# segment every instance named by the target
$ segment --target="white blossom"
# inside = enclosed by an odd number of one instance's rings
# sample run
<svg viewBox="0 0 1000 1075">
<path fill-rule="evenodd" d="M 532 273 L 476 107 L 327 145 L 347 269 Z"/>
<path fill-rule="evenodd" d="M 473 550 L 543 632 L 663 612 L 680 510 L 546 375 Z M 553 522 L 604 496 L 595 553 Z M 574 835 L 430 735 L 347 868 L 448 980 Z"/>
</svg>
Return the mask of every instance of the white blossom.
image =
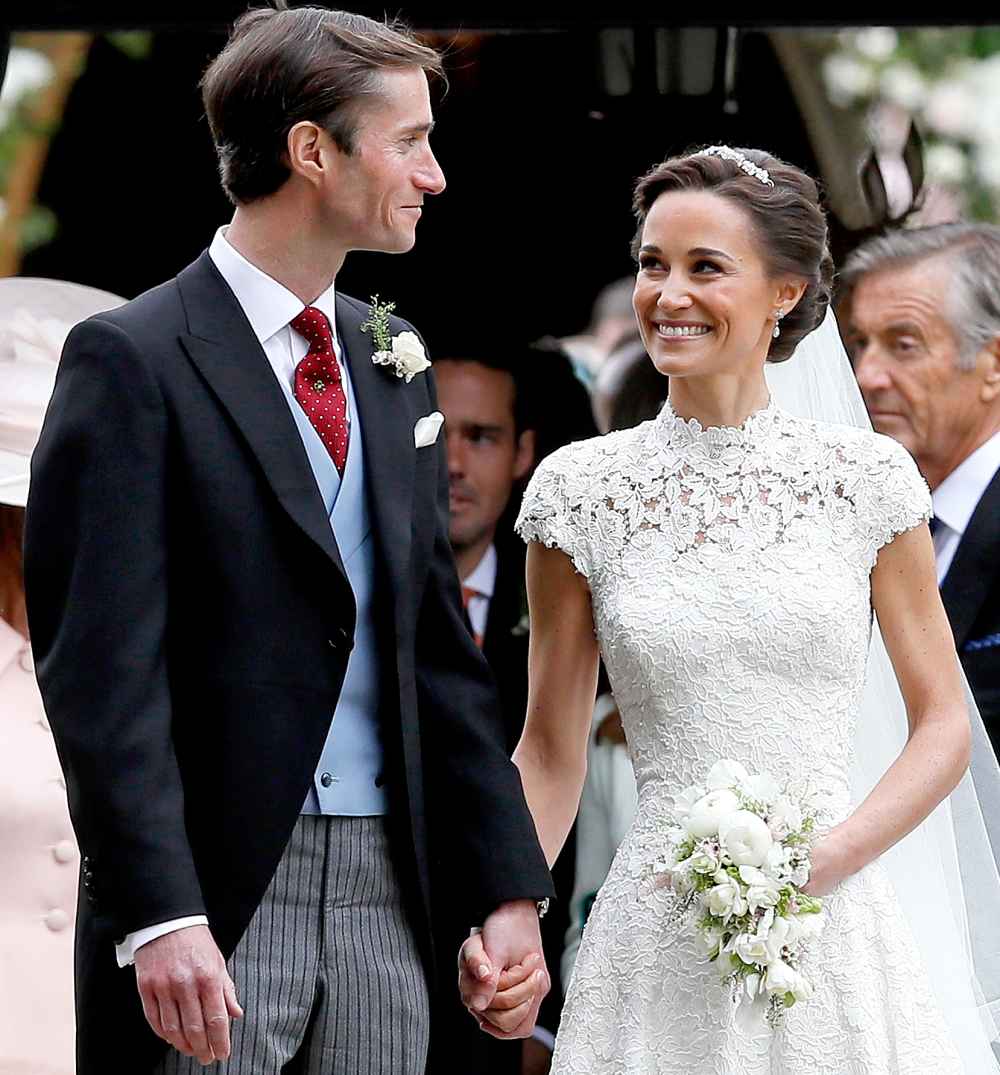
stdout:
<svg viewBox="0 0 1000 1075">
<path fill-rule="evenodd" d="M 14 108 L 27 93 L 43 88 L 51 79 L 55 70 L 48 58 L 38 50 L 19 47 L 14 47 L 9 51 L 6 74 L 0 87 L 0 128 L 7 123 Z"/>
<path fill-rule="evenodd" d="M 926 95 L 926 84 L 920 72 L 913 64 L 906 61 L 900 61 L 889 66 L 881 73 L 880 88 L 885 97 L 911 112 L 917 110 L 922 104 Z"/>
</svg>

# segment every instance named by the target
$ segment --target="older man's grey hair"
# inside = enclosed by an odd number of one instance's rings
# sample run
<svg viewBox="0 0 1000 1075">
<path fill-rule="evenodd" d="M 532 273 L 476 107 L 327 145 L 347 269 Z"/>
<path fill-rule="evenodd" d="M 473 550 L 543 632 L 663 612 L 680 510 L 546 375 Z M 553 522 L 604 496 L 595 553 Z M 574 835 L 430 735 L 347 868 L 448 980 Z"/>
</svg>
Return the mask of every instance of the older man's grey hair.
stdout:
<svg viewBox="0 0 1000 1075">
<path fill-rule="evenodd" d="M 841 294 L 849 305 L 853 291 L 863 277 L 888 269 L 906 266 L 935 257 L 948 257 L 951 261 L 953 271 L 949 313 L 951 323 L 959 344 L 958 367 L 967 370 L 973 368 L 978 353 L 1000 334 L 1000 227 L 982 223 L 957 222 L 910 229 L 901 229 L 870 239 L 850 255 L 841 274 Z"/>
</svg>

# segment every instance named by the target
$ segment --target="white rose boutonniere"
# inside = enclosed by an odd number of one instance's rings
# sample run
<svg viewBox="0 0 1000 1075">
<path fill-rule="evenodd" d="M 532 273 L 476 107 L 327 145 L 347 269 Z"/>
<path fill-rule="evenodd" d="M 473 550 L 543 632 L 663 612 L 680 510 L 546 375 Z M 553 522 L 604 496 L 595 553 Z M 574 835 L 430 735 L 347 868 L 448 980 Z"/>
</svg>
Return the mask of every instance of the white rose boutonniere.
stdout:
<svg viewBox="0 0 1000 1075">
<path fill-rule="evenodd" d="M 372 297 L 369 318 L 360 326 L 362 331 L 371 331 L 376 348 L 372 356 L 373 363 L 392 367 L 394 374 L 409 383 L 416 374 L 423 372 L 431 366 L 419 337 L 413 332 L 407 331 L 392 337 L 389 326 L 389 316 L 395 308 L 394 302 L 382 303 L 377 295 Z"/>
</svg>

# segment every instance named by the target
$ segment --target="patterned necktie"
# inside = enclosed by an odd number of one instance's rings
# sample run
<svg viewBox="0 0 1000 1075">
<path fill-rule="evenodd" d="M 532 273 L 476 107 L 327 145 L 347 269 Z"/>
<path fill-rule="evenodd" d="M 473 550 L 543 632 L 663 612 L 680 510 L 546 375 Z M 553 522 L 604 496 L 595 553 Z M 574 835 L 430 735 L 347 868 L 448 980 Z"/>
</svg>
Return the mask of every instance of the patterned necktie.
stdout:
<svg viewBox="0 0 1000 1075">
<path fill-rule="evenodd" d="M 476 646 L 480 649 L 483 647 L 484 637 L 482 633 L 476 631 L 472 628 L 471 619 L 469 616 L 469 607 L 471 599 L 475 597 L 483 596 L 479 590 L 465 585 L 461 585 L 463 606 L 465 608 L 467 616 Z"/>
<path fill-rule="evenodd" d="M 347 418 L 347 400 L 335 351 L 330 324 L 325 314 L 315 307 L 308 306 L 290 322 L 291 327 L 308 341 L 310 349 L 295 369 L 294 394 L 330 455 L 339 473 L 343 476 L 348 451 L 349 429 Z"/>
</svg>

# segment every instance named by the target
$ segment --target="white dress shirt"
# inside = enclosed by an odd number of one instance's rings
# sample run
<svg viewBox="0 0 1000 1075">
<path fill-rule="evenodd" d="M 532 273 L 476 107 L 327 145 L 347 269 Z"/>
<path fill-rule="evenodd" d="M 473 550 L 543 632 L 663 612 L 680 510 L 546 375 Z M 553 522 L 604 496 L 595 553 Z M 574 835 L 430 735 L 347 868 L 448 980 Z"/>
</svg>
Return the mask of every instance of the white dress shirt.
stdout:
<svg viewBox="0 0 1000 1075">
<path fill-rule="evenodd" d="M 998 432 L 964 460 L 932 493 L 932 504 L 935 517 L 938 521 L 934 538 L 938 583 L 943 583 L 968 524 L 987 488 L 1000 468 L 1000 432 Z"/>
<path fill-rule="evenodd" d="M 304 308 L 303 302 L 285 287 L 244 258 L 226 239 L 226 227 L 217 230 L 208 254 L 241 306 L 291 406 L 294 401 L 294 369 L 309 350 L 308 341 L 291 328 L 290 323 Z M 208 925 L 207 916 L 195 915 L 168 921 L 128 934 L 121 944 L 116 945 L 116 958 L 120 968 L 133 964 L 136 951 L 146 943 L 172 932 L 195 925 Z M 337 342 L 335 316 L 335 289 L 332 283 L 311 305 L 323 312 L 329 320 L 334 339 L 334 349 L 347 395 L 348 391 L 348 373 Z"/>
<path fill-rule="evenodd" d="M 490 603 L 495 589 L 498 561 L 495 545 L 491 544 L 469 576 L 462 581 L 462 585 L 477 591 L 468 601 L 467 612 L 474 635 L 481 637 L 485 636 L 488 619 Z"/>
</svg>

